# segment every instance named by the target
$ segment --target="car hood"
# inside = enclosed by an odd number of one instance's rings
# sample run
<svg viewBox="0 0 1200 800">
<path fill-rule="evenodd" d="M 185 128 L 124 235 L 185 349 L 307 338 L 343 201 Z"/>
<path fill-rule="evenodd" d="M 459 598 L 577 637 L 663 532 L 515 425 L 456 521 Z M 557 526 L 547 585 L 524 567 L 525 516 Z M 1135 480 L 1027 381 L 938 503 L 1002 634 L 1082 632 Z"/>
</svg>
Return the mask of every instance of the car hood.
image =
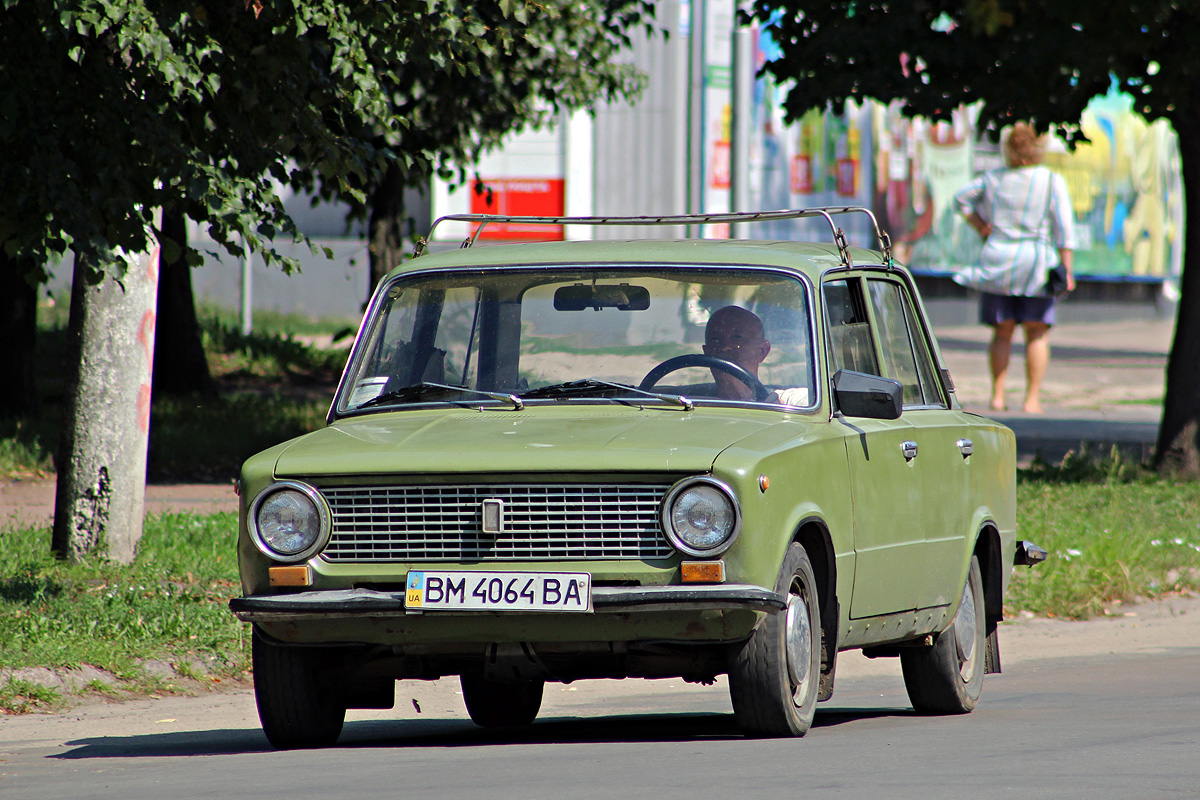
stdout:
<svg viewBox="0 0 1200 800">
<path fill-rule="evenodd" d="M 658 407 L 593 406 L 569 408 L 528 406 L 522 411 L 499 410 L 471 411 L 421 410 L 385 413 L 340 420 L 329 427 L 296 439 L 279 454 L 275 468 L 276 477 L 413 473 L 462 473 L 495 472 L 518 473 L 597 472 L 707 472 L 720 452 L 739 440 L 778 423 L 778 412 L 737 409 L 698 408 L 689 412 Z"/>
</svg>

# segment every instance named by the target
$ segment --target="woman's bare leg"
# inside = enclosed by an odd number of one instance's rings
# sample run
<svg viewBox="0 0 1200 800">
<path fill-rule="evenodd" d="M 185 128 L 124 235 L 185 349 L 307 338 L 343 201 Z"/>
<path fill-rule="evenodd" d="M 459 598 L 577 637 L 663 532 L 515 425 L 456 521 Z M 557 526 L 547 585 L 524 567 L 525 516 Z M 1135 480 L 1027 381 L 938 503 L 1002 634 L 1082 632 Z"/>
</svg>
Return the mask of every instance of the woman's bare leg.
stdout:
<svg viewBox="0 0 1200 800">
<path fill-rule="evenodd" d="M 1015 321 L 1007 320 L 993 326 L 993 337 L 989 346 L 988 354 L 992 380 L 992 395 L 990 406 L 991 410 L 1002 410 L 1006 409 L 1005 386 L 1010 359 L 1012 340 L 1016 325 Z"/>
<path fill-rule="evenodd" d="M 1024 410 L 1029 413 L 1043 413 L 1040 401 L 1040 394 L 1050 355 L 1048 336 L 1050 326 L 1041 322 L 1028 322 L 1023 325 L 1026 349 L 1026 364 L 1027 386 L 1024 404 Z"/>
</svg>

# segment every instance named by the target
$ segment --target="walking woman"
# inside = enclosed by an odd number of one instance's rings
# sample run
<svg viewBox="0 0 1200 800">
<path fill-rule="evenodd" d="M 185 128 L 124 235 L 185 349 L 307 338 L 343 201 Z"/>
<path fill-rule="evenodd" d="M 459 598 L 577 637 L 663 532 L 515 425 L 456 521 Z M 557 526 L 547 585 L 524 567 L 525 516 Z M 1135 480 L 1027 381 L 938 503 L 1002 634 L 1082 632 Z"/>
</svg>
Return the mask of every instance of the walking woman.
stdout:
<svg viewBox="0 0 1200 800">
<path fill-rule="evenodd" d="M 1025 122 L 1013 126 L 1003 146 L 1007 167 L 982 174 L 955 195 L 956 208 L 985 241 L 979 264 L 962 270 L 954 280 L 981 291 L 980 321 L 994 329 L 988 355 L 992 381 L 991 410 L 1005 410 L 1005 388 L 1013 336 L 1018 325 L 1023 329 L 1026 348 L 1026 390 L 1023 408 L 1027 413 L 1042 413 L 1040 394 L 1050 355 L 1048 333 L 1055 320 L 1056 297 L 1045 288 L 1050 270 L 1061 263 L 1067 272 L 1066 291 L 1076 288 L 1071 264 L 1074 244 L 1073 213 L 1064 178 L 1041 164 L 1046 139 Z"/>
</svg>

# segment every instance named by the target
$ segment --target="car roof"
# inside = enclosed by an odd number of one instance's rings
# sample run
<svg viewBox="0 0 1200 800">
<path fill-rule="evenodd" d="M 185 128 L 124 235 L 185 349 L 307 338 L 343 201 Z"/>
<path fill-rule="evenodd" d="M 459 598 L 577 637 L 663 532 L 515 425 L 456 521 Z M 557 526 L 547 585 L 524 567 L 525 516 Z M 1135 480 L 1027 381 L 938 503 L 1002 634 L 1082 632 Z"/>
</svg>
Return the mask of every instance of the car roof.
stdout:
<svg viewBox="0 0 1200 800">
<path fill-rule="evenodd" d="M 711 267 L 734 266 L 755 266 L 781 268 L 801 273 L 816 281 L 823 272 L 844 265 L 840 251 L 834 244 L 765 240 L 695 239 L 659 239 L 599 240 L 486 244 L 425 254 L 407 261 L 392 271 L 389 276 L 438 268 L 477 267 L 510 268 L 524 266 L 559 265 L 678 265 Z M 883 265 L 885 261 L 882 252 L 860 248 L 848 248 L 853 265 Z"/>
</svg>

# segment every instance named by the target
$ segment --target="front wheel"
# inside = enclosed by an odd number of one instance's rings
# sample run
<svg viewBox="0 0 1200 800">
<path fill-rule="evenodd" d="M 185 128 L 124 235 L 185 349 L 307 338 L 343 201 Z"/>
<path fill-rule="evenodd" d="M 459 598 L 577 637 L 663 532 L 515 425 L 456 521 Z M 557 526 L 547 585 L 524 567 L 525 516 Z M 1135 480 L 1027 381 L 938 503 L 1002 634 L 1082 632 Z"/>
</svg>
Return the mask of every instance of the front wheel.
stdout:
<svg viewBox="0 0 1200 800">
<path fill-rule="evenodd" d="M 986 621 L 981 571 L 977 557 L 973 556 L 957 613 L 951 625 L 935 637 L 933 645 L 901 649 L 901 663 L 906 688 L 914 709 L 921 714 L 960 714 L 972 711 L 981 693 L 985 664 L 985 643 Z"/>
<path fill-rule="evenodd" d="M 343 727 L 346 707 L 337 694 L 319 681 L 319 659 L 323 654 L 319 649 L 280 646 L 267 641 L 255 630 L 252 640 L 252 655 L 255 697 L 262 727 L 271 745 L 279 749 L 322 747 L 335 743 Z"/>
<path fill-rule="evenodd" d="M 807 732 L 814 717 L 820 681 L 821 633 L 817 586 L 809 558 L 801 545 L 793 542 L 786 552 L 776 590 L 786 596 L 787 610 L 768 617 L 732 657 L 729 672 L 731 700 L 738 725 L 747 735 L 767 737 L 799 737 Z"/>
<path fill-rule="evenodd" d="M 544 680 L 522 680 L 500 681 L 473 674 L 463 674 L 460 679 L 464 700 L 469 716 L 476 724 L 486 728 L 524 726 L 533 722 L 539 711 L 543 696 Z"/>
</svg>

